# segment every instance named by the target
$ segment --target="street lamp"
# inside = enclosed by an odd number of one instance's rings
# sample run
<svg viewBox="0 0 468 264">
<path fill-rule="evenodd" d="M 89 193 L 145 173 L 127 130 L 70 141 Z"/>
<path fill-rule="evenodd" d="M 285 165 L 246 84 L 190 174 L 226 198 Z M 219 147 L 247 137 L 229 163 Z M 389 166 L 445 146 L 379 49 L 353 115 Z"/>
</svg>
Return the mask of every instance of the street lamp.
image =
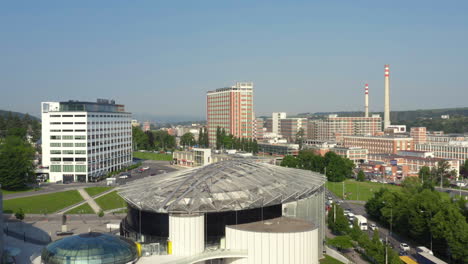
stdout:
<svg viewBox="0 0 468 264">
<path fill-rule="evenodd" d="M 141 241 L 142 232 L 141 229 L 141 210 L 142 210 L 141 206 L 141 202 L 140 201 L 138 202 L 139 208 L 139 240 Z"/>
<path fill-rule="evenodd" d="M 390 237 L 392 234 L 392 224 L 393 214 L 392 212 L 393 208 L 391 204 L 389 204 L 391 216 L 390 223 Z M 386 204 L 386 202 L 384 201 L 381 203 Z"/>
<path fill-rule="evenodd" d="M 430 234 L 430 247 L 431 251 L 433 250 L 432 245 L 432 232 L 431 228 L 432 222 L 432 211 L 429 211 L 430 215 L 430 224 L 429 228 Z M 427 212 L 422 210 L 419 212 L 423 213 Z"/>
</svg>

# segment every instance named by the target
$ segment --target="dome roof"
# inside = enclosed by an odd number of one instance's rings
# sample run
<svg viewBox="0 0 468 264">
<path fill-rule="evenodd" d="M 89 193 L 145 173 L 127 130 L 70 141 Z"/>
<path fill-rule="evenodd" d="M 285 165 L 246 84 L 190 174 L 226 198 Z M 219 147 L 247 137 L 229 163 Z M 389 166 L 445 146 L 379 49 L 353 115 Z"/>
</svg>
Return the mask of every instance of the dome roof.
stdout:
<svg viewBox="0 0 468 264">
<path fill-rule="evenodd" d="M 51 243 L 44 248 L 41 255 L 42 263 L 48 264 L 67 263 L 90 263 L 123 264 L 131 262 L 138 258 L 137 248 L 135 243 L 125 238 L 109 234 L 90 232 L 64 238 Z"/>
<path fill-rule="evenodd" d="M 118 192 L 130 205 L 145 211 L 164 213 L 194 213 L 217 212 L 250 209 L 280 204 L 305 198 L 310 196 L 323 186 L 325 179 L 323 175 L 310 171 L 283 167 L 242 159 L 236 159 L 219 162 L 204 166 L 145 178 L 131 182 L 120 188 Z"/>
</svg>

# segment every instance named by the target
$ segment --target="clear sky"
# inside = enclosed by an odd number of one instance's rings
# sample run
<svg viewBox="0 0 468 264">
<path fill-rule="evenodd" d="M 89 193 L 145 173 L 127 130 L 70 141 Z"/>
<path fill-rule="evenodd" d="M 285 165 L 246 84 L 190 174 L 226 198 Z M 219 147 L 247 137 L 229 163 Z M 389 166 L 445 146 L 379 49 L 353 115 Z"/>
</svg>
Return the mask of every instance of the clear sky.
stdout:
<svg viewBox="0 0 468 264">
<path fill-rule="evenodd" d="M 32 113 L 39 116 L 40 101 L 75 100 L 94 100 L 98 98 L 108 98 L 124 104 L 129 112 L 162 115 L 181 115 L 205 118 L 206 91 L 231 85 L 236 81 L 253 81 L 255 85 L 255 112 L 260 116 L 277 110 L 292 113 L 326 111 L 351 111 L 363 109 L 363 84 L 368 81 L 370 88 L 370 110 L 383 111 L 383 64 L 390 64 L 391 76 L 391 110 L 455 107 L 468 106 L 468 13 L 468 1 L 362 1 L 358 0 L 318 1 L 111 1 L 3 1 L 0 11 L 0 109 Z"/>
</svg>

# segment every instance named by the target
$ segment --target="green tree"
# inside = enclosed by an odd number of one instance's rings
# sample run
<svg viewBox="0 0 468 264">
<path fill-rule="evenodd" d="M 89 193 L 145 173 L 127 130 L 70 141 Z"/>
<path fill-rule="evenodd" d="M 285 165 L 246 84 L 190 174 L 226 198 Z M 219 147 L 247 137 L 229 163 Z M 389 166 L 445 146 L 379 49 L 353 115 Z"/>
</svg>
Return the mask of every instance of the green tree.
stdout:
<svg viewBox="0 0 468 264">
<path fill-rule="evenodd" d="M 23 219 L 24 221 L 25 215 L 25 214 L 22 208 L 19 208 L 15 213 L 15 218 L 22 221 Z"/>
<path fill-rule="evenodd" d="M 297 158 L 289 155 L 284 157 L 280 165 L 280 166 L 293 168 L 297 168 L 299 164 Z"/>
<path fill-rule="evenodd" d="M 361 181 L 361 182 L 365 181 L 365 175 L 363 171 L 361 170 L 360 170 L 357 176 L 357 181 Z"/>
<path fill-rule="evenodd" d="M 467 158 L 464 162 L 464 164 L 460 166 L 460 175 L 465 179 L 467 179 L 468 177 L 468 160 Z"/>
<path fill-rule="evenodd" d="M 2 144 L 0 144 L 0 183 L 4 189 L 12 190 L 24 188 L 30 183 L 34 182 L 35 179 L 34 174 L 34 167 L 33 162 L 34 154 L 34 150 L 29 143 L 16 136 L 7 136 Z"/>
<path fill-rule="evenodd" d="M 328 214 L 328 225 L 334 234 L 343 235 L 348 233 L 349 231 L 349 225 L 348 220 L 344 214 L 344 213 L 343 209 L 339 206 L 335 204 L 333 204 Z"/>
<path fill-rule="evenodd" d="M 442 181 L 443 186 L 449 186 L 450 184 L 450 179 L 456 177 L 456 171 L 450 169 L 450 164 L 445 160 L 438 162 L 436 168 L 435 166 L 435 171 L 433 181 L 436 182 L 440 183 Z"/>
<path fill-rule="evenodd" d="M 305 134 L 305 132 L 303 128 L 300 128 L 298 132 L 296 134 L 296 144 L 299 144 L 299 150 L 302 150 L 303 142 Z"/>
<path fill-rule="evenodd" d="M 419 177 L 423 183 L 426 181 L 430 181 L 431 179 L 431 171 L 429 167 L 427 166 L 423 166 L 419 171 L 418 176 L 419 174 Z"/>
<path fill-rule="evenodd" d="M 193 134 L 189 132 L 188 132 L 183 135 L 182 136 L 180 140 L 180 145 L 185 146 L 192 146 L 196 144 L 195 138 Z"/>
<path fill-rule="evenodd" d="M 149 146 L 148 145 L 148 138 L 147 134 L 144 133 L 140 127 L 132 127 L 132 138 L 133 146 L 135 150 L 147 150 Z"/>
<path fill-rule="evenodd" d="M 353 244 L 350 237 L 346 235 L 342 235 L 344 236 L 336 236 L 335 238 L 329 239 L 327 240 L 327 244 L 336 248 L 341 251 L 341 250 L 348 249 L 353 247 Z"/>
</svg>

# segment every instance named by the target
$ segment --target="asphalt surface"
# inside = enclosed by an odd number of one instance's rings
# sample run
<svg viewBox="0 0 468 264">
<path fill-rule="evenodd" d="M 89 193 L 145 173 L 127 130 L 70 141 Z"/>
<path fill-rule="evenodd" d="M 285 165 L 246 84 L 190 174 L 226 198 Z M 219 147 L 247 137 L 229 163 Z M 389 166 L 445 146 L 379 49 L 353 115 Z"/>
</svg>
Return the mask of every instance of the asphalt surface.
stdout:
<svg viewBox="0 0 468 264">
<path fill-rule="evenodd" d="M 344 210 L 348 210 L 356 215 L 361 215 L 367 218 L 368 226 L 375 224 L 378 228 L 379 235 L 382 240 L 385 241 L 386 237 L 388 242 L 394 250 L 398 253 L 400 253 L 400 243 L 405 243 L 409 245 L 411 249 L 408 255 L 415 259 L 416 259 L 416 252 L 415 247 L 423 245 L 416 245 L 404 240 L 394 233 L 392 232 L 390 235 L 390 230 L 376 222 L 369 219 L 371 218 L 367 214 L 364 206 L 365 204 L 361 201 L 355 201 L 343 200 L 335 195 L 331 192 L 327 190 L 327 197 L 332 197 L 334 202 L 339 201 L 343 202 L 339 204 Z M 368 235 L 372 238 L 374 231 L 369 228 L 367 231 Z"/>
<path fill-rule="evenodd" d="M 183 169 L 183 168 L 172 165 L 167 161 L 142 160 L 143 164 L 138 168 L 131 171 L 131 177 L 126 179 L 120 179 L 119 176 L 127 173 L 121 173 L 117 176 L 115 176 L 117 179 L 117 184 L 119 185 L 139 179 L 152 175 L 154 176 L 160 174 L 166 173 L 178 170 Z M 99 182 L 79 183 L 70 183 L 66 184 L 60 183 L 42 183 L 39 190 L 35 191 L 14 193 L 5 195 L 3 196 L 3 200 L 7 200 L 16 198 L 36 196 L 36 195 L 67 191 L 70 190 L 76 190 L 80 188 L 84 188 L 98 186 L 106 186 L 106 181 L 104 180 Z M 143 172 L 139 172 L 138 169 L 143 167 L 149 167 L 150 169 Z"/>
</svg>

